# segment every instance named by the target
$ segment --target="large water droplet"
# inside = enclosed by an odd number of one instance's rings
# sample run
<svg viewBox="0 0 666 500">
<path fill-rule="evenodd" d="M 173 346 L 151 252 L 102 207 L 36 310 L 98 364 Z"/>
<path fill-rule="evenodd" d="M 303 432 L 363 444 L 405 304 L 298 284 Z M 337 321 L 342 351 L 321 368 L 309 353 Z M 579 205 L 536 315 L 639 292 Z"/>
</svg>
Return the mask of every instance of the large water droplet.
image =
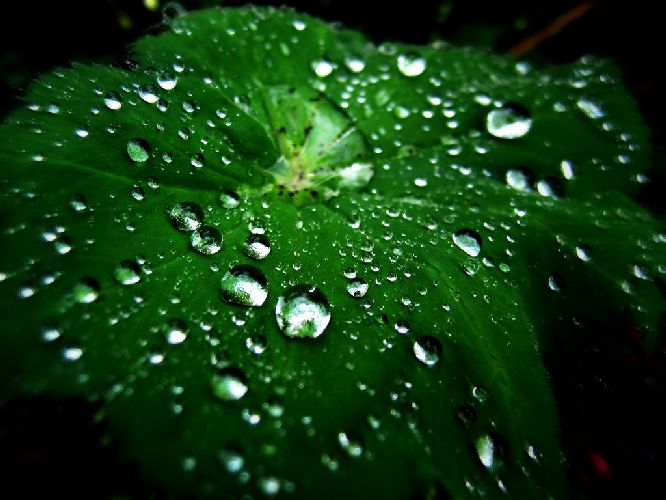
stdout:
<svg viewBox="0 0 666 500">
<path fill-rule="evenodd" d="M 233 401 L 238 400 L 245 396 L 248 390 L 248 383 L 245 375 L 238 367 L 230 366 L 221 370 L 212 377 L 211 383 L 214 395 L 218 398 L 224 401 Z"/>
<path fill-rule="evenodd" d="M 253 259 L 260 260 L 268 256 L 271 250 L 270 242 L 266 236 L 262 234 L 252 234 L 245 240 L 244 250 L 245 254 Z"/>
<path fill-rule="evenodd" d="M 257 307 L 263 305 L 268 295 L 267 282 L 265 275 L 258 269 L 252 266 L 244 265 L 238 265 L 228 271 L 221 280 L 221 292 L 223 300 L 229 303 L 247 306 L 253 306 Z"/>
<path fill-rule="evenodd" d="M 135 162 L 140 163 L 147 161 L 150 155 L 150 147 L 148 143 L 143 139 L 134 138 L 128 141 L 127 146 L 127 152 L 131 160 Z"/>
<path fill-rule="evenodd" d="M 426 61 L 422 56 L 416 53 L 400 54 L 397 59 L 397 65 L 400 72 L 404 75 L 410 77 L 414 77 L 422 74 L 426 68 Z"/>
<path fill-rule="evenodd" d="M 201 207 L 197 204 L 193 202 L 181 202 L 173 206 L 169 213 L 170 221 L 174 227 L 182 231 L 192 231 L 198 229 L 202 224 L 204 217 L 204 213 Z"/>
<path fill-rule="evenodd" d="M 430 336 L 422 336 L 415 341 L 413 345 L 413 351 L 417 359 L 428 366 L 435 366 L 440 360 L 442 352 L 442 347 L 441 343 L 437 338 Z"/>
<path fill-rule="evenodd" d="M 456 246 L 457 246 L 467 254 L 474 257 L 479 255 L 481 248 L 481 237 L 476 231 L 469 229 L 462 229 L 453 234 L 453 240 Z"/>
<path fill-rule="evenodd" d="M 325 296 L 317 287 L 310 285 L 297 285 L 289 290 L 279 297 L 276 307 L 276 317 L 278 325 L 284 335 L 290 338 L 315 338 L 320 336 L 329 324 L 331 316 L 329 303 Z"/>
<path fill-rule="evenodd" d="M 127 260 L 122 260 L 114 271 L 114 278 L 120 283 L 124 285 L 130 285 L 139 282 L 141 278 L 141 270 L 139 266 L 135 261 Z"/>
<path fill-rule="evenodd" d="M 217 229 L 211 226 L 202 226 L 191 234 L 191 245 L 194 250 L 204 255 L 212 255 L 220 251 L 222 245 L 223 237 Z"/>
<path fill-rule="evenodd" d="M 98 299 L 100 291 L 100 285 L 96 279 L 85 277 L 78 281 L 74 287 L 73 292 L 74 300 L 79 303 L 85 304 L 94 302 Z"/>
<path fill-rule="evenodd" d="M 530 130 L 532 123 L 529 111 L 522 105 L 513 103 L 509 103 L 499 108 L 492 109 L 488 114 L 486 120 L 486 126 L 489 133 L 496 137 L 504 139 L 514 139 L 522 137 Z"/>
</svg>

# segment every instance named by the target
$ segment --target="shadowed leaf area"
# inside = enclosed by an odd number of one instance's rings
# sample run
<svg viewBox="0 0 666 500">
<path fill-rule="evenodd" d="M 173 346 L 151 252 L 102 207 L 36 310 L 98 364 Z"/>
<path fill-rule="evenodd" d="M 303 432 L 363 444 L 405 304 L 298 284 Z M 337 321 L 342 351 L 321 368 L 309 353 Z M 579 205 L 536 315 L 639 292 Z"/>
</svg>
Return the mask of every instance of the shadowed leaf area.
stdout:
<svg viewBox="0 0 666 500">
<path fill-rule="evenodd" d="M 571 494 L 560 438 L 583 391 L 557 405 L 579 378 L 603 376 L 608 359 L 588 366 L 595 343 L 614 342 L 645 358 L 660 344 L 666 240 L 662 224 L 633 201 L 649 165 L 647 133 L 612 64 L 588 57 L 568 66 L 537 69 L 487 53 L 446 45 L 371 44 L 364 36 L 285 9 L 247 8 L 198 11 L 171 19 L 163 32 L 137 41 L 125 68 L 78 64 L 40 77 L 0 129 L 0 218 L 2 225 L 0 372 L 8 422 L 25 404 L 36 412 L 50 401 L 86 401 L 71 405 L 72 419 L 99 423 L 88 435 L 101 464 L 110 462 L 110 492 L 210 498 L 251 496 L 419 498 L 471 497 L 566 498 Z M 591 450 L 591 463 L 604 472 L 602 450 Z"/>
</svg>

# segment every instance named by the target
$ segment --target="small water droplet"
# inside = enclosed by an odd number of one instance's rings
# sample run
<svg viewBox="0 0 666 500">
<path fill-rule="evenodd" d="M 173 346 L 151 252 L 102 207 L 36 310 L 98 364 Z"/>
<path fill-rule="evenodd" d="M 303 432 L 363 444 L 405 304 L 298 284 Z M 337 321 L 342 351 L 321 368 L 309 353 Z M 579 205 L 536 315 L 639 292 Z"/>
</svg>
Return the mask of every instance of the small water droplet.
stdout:
<svg viewBox="0 0 666 500">
<path fill-rule="evenodd" d="M 212 255 L 220 251 L 222 246 L 223 238 L 219 231 L 215 228 L 211 226 L 202 226 L 194 231 L 191 236 L 191 245 L 194 250 L 204 255 Z"/>
<path fill-rule="evenodd" d="M 238 368 L 234 366 L 229 366 L 221 370 L 212 377 L 211 383 L 214 396 L 224 401 L 235 401 L 241 399 L 248 391 L 248 383 L 245 374 Z"/>
<path fill-rule="evenodd" d="M 123 100 L 121 96 L 116 92 L 111 92 L 107 93 L 104 99 L 104 103 L 107 108 L 111 110 L 117 110 L 121 108 L 123 104 Z"/>
<path fill-rule="evenodd" d="M 312 62 L 312 68 L 315 73 L 318 77 L 325 77 L 331 74 L 335 68 L 333 64 L 326 60 L 318 60 Z"/>
<path fill-rule="evenodd" d="M 271 250 L 270 242 L 266 236 L 262 234 L 250 234 L 245 242 L 244 251 L 247 256 L 257 260 L 261 260 L 267 257 Z"/>
<path fill-rule="evenodd" d="M 506 139 L 514 139 L 522 137 L 528 133 L 532 125 L 532 120 L 529 112 L 524 106 L 514 103 L 509 103 L 501 107 L 493 109 L 488 113 L 486 120 L 486 126 L 489 133 L 497 138 Z"/>
<path fill-rule="evenodd" d="M 252 266 L 246 265 L 238 265 L 228 271 L 221 280 L 221 292 L 223 300 L 232 304 L 257 307 L 262 306 L 268 296 L 267 281 L 265 275 L 258 269 Z"/>
<path fill-rule="evenodd" d="M 245 460 L 241 451 L 238 447 L 228 446 L 219 452 L 218 456 L 220 460 L 226 469 L 230 473 L 236 473 L 241 471 L 245 463 Z"/>
<path fill-rule="evenodd" d="M 175 228 L 182 231 L 194 231 L 200 227 L 204 218 L 204 213 L 201 207 L 197 204 L 193 202 L 180 202 L 173 206 L 169 213 L 170 221 Z"/>
<path fill-rule="evenodd" d="M 223 208 L 228 209 L 232 209 L 238 207 L 240 200 L 238 194 L 232 191 L 227 191 L 220 194 L 219 199 L 220 204 Z"/>
<path fill-rule="evenodd" d="M 585 262 L 589 262 L 591 258 L 589 253 L 589 249 L 590 248 L 585 245 L 580 245 L 575 248 L 575 250 L 576 256 L 581 260 Z"/>
<path fill-rule="evenodd" d="M 418 360 L 428 366 L 433 366 L 440 362 L 442 351 L 442 347 L 441 343 L 437 338 L 430 336 L 422 336 L 415 341 L 413 345 L 413 351 L 417 359 Z"/>
<path fill-rule="evenodd" d="M 157 82 L 160 87 L 165 90 L 171 90 L 176 87 L 177 81 L 177 77 L 173 74 L 168 72 L 164 72 L 159 74 L 157 78 Z"/>
<path fill-rule="evenodd" d="M 259 355 L 265 351 L 267 347 L 267 339 L 265 335 L 261 334 L 255 334 L 246 338 L 246 347 L 252 354 Z"/>
<path fill-rule="evenodd" d="M 141 278 L 141 270 L 139 266 L 135 261 L 127 260 L 122 260 L 114 271 L 114 277 L 120 284 L 129 285 L 139 282 Z"/>
<path fill-rule="evenodd" d="M 87 202 L 86 198 L 82 195 L 75 195 L 70 201 L 70 207 L 76 212 L 84 212 L 87 208 Z"/>
<path fill-rule="evenodd" d="M 177 318 L 173 318 L 166 322 L 165 327 L 165 336 L 166 340 L 169 344 L 174 345 L 180 344 L 186 340 L 188 335 L 188 329 L 186 323 L 182 320 Z"/>
<path fill-rule="evenodd" d="M 453 234 L 453 240 L 456 246 L 457 246 L 467 254 L 474 257 L 479 255 L 481 248 L 481 237 L 476 231 L 469 229 L 462 229 Z"/>
<path fill-rule="evenodd" d="M 150 155 L 150 147 L 148 143 L 143 139 L 134 138 L 128 141 L 127 146 L 127 152 L 131 160 L 135 162 L 140 163 L 147 161 Z"/>
<path fill-rule="evenodd" d="M 410 327 L 409 323 L 405 320 L 399 320 L 395 323 L 394 328 L 396 332 L 402 335 L 406 335 L 410 331 Z"/>
<path fill-rule="evenodd" d="M 530 191 L 530 180 L 527 172 L 521 169 L 509 169 L 506 174 L 506 184 L 515 189 L 521 191 Z"/>
<path fill-rule="evenodd" d="M 363 452 L 363 447 L 358 439 L 349 433 L 345 432 L 340 432 L 338 435 L 338 441 L 343 450 L 352 458 L 358 458 L 362 456 Z"/>
<path fill-rule="evenodd" d="M 367 282 L 363 278 L 355 279 L 347 284 L 347 291 L 352 297 L 359 298 L 365 296 L 368 290 L 369 286 Z"/>
<path fill-rule="evenodd" d="M 325 296 L 317 287 L 309 285 L 296 285 L 279 297 L 276 307 L 276 317 L 278 325 L 283 334 L 290 338 L 318 338 L 324 331 L 331 320 L 330 306 Z"/>
<path fill-rule="evenodd" d="M 159 96 L 157 95 L 156 91 L 152 85 L 148 85 L 139 89 L 138 93 L 142 100 L 146 102 L 151 104 L 156 102 L 159 100 Z"/>
<path fill-rule="evenodd" d="M 96 279 L 86 277 L 81 279 L 74 287 L 73 292 L 73 296 L 75 301 L 82 304 L 86 304 L 94 302 L 98 299 L 100 291 L 100 286 Z"/>
<path fill-rule="evenodd" d="M 494 469 L 500 465 L 501 449 L 496 439 L 486 433 L 478 438 L 475 443 L 475 446 L 479 460 L 486 469 L 490 470 Z"/>
<path fill-rule="evenodd" d="M 426 70 L 426 61 L 420 54 L 414 53 L 400 54 L 397 59 L 397 65 L 400 72 L 407 77 L 413 77 L 421 75 Z"/>
</svg>

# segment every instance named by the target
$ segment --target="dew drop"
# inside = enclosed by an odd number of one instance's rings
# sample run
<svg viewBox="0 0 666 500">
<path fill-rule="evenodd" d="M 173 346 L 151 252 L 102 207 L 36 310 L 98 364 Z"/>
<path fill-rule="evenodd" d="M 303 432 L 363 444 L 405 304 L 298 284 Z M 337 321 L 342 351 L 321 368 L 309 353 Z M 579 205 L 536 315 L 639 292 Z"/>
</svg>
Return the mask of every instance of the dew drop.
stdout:
<svg viewBox="0 0 666 500">
<path fill-rule="evenodd" d="M 211 226 L 202 226 L 194 231 L 191 236 L 191 245 L 194 250 L 204 255 L 212 255 L 220 251 L 222 246 L 223 238 L 219 231 L 215 228 Z"/>
<path fill-rule="evenodd" d="M 100 286 L 97 280 L 87 277 L 82 279 L 74 286 L 73 295 L 75 301 L 82 304 L 86 304 L 94 302 L 98 299 L 100 292 Z"/>
<path fill-rule="evenodd" d="M 522 137 L 528 133 L 532 124 L 532 120 L 529 112 L 524 106 L 514 103 L 510 103 L 498 108 L 492 109 L 487 115 L 486 122 L 486 126 L 489 133 L 495 137 L 503 139 L 514 139 Z"/>
<path fill-rule="evenodd" d="M 166 322 L 165 327 L 165 336 L 166 340 L 169 344 L 174 345 L 180 344 L 185 341 L 188 335 L 188 331 L 186 323 L 183 320 L 175 318 L 177 319 L 172 319 Z"/>
<path fill-rule="evenodd" d="M 107 108 L 111 110 L 117 110 L 122 107 L 123 103 L 122 97 L 116 92 L 113 91 L 106 94 L 104 98 L 104 103 Z"/>
<path fill-rule="evenodd" d="M 469 229 L 462 229 L 453 234 L 453 240 L 456 246 L 457 246 L 467 254 L 474 257 L 479 255 L 481 248 L 481 237 L 476 231 Z"/>
<path fill-rule="evenodd" d="M 158 75 L 157 80 L 158 85 L 163 89 L 168 91 L 174 89 L 177 83 L 177 77 L 171 73 L 165 72 Z"/>
<path fill-rule="evenodd" d="M 261 334 L 255 334 L 246 338 L 246 347 L 252 354 L 259 355 L 265 351 L 267 347 L 267 339 L 265 335 Z"/>
<path fill-rule="evenodd" d="M 129 285 L 139 282 L 141 278 L 141 270 L 139 266 L 135 261 L 127 260 L 122 260 L 114 271 L 114 277 L 120 284 Z"/>
<path fill-rule="evenodd" d="M 416 53 L 400 54 L 397 59 L 397 65 L 400 72 L 407 77 L 413 77 L 421 75 L 426 70 L 426 61 L 422 56 Z"/>
<path fill-rule="evenodd" d="M 530 181 L 528 175 L 524 170 L 514 169 L 509 169 L 506 174 L 506 181 L 507 185 L 514 189 L 521 191 L 530 191 Z"/>
<path fill-rule="evenodd" d="M 355 298 L 359 298 L 365 296 L 368 290 L 369 286 L 365 280 L 361 278 L 357 278 L 347 284 L 347 291 L 351 296 Z"/>
<path fill-rule="evenodd" d="M 334 65 L 330 62 L 326 60 L 318 60 L 312 62 L 312 68 L 315 73 L 318 77 L 325 77 L 331 74 L 334 69 Z"/>
<path fill-rule="evenodd" d="M 350 457 L 354 458 L 358 458 L 362 456 L 363 452 L 363 448 L 359 440 L 353 436 L 346 432 L 339 432 L 338 435 L 338 442 L 342 448 Z"/>
<path fill-rule="evenodd" d="M 221 279 L 221 292 L 223 300 L 232 304 L 257 307 L 262 306 L 268 295 L 267 280 L 264 274 L 258 269 L 252 266 L 244 265 L 238 265 L 229 270 Z"/>
<path fill-rule="evenodd" d="M 235 401 L 241 399 L 248 391 L 248 383 L 245 375 L 238 367 L 230 366 L 221 370 L 212 377 L 211 384 L 214 396 L 223 401 Z"/>
<path fill-rule="evenodd" d="M 324 331 L 331 320 L 330 306 L 325 296 L 317 287 L 310 285 L 296 285 L 279 297 L 276 307 L 276 317 L 278 325 L 283 334 L 290 338 L 318 338 Z"/>
<path fill-rule="evenodd" d="M 146 102 L 151 104 L 156 102 L 160 99 L 155 90 L 152 86 L 146 86 L 139 89 L 138 93 L 142 100 Z"/>
<path fill-rule="evenodd" d="M 135 162 L 140 163 L 147 161 L 150 155 L 150 147 L 148 143 L 143 139 L 134 138 L 128 141 L 127 146 L 127 152 L 131 160 Z"/>
<path fill-rule="evenodd" d="M 245 242 L 244 248 L 244 252 L 247 256 L 256 260 L 261 260 L 267 257 L 271 250 L 270 242 L 266 236 L 262 234 L 250 234 Z"/>
<path fill-rule="evenodd" d="M 490 470 L 499 466 L 500 460 L 501 450 L 496 440 L 491 435 L 485 434 L 476 439 L 475 446 L 479 460 L 486 469 Z"/>
<path fill-rule="evenodd" d="M 194 231 L 200 227 L 204 218 L 204 213 L 202 208 L 197 204 L 193 202 L 180 202 L 173 206 L 169 213 L 170 221 L 175 228 L 182 231 Z"/>
<path fill-rule="evenodd" d="M 219 199 L 220 204 L 223 208 L 228 209 L 232 209 L 238 207 L 240 200 L 238 194 L 232 191 L 227 191 L 220 194 Z"/>
<path fill-rule="evenodd" d="M 442 347 L 441 343 L 437 338 L 430 336 L 422 336 L 415 341 L 413 345 L 413 351 L 417 359 L 418 360 L 428 366 L 433 366 L 440 362 L 442 351 Z"/>
</svg>

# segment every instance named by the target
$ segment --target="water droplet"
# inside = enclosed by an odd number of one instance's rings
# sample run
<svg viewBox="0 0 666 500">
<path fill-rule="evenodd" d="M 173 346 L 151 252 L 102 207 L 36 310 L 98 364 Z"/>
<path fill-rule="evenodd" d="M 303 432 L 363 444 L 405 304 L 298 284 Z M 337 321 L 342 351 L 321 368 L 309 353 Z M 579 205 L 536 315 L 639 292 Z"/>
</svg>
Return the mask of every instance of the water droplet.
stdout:
<svg viewBox="0 0 666 500">
<path fill-rule="evenodd" d="M 363 452 L 363 448 L 359 440 L 353 436 L 346 432 L 340 432 L 338 435 L 338 441 L 343 450 L 352 458 L 358 458 L 362 456 Z"/>
<path fill-rule="evenodd" d="M 219 199 L 220 204 L 223 208 L 228 209 L 232 209 L 238 207 L 240 200 L 238 194 L 232 191 L 227 191 L 220 194 Z"/>
<path fill-rule="evenodd" d="M 116 92 L 111 92 L 107 93 L 104 99 L 104 103 L 108 109 L 113 110 L 117 110 L 121 108 L 123 103 L 122 97 Z"/>
<path fill-rule="evenodd" d="M 177 77 L 173 74 L 166 72 L 159 74 L 157 78 L 157 82 L 160 87 L 165 90 L 171 90 L 176 87 L 177 81 Z"/>
<path fill-rule="evenodd" d="M 151 104 L 156 102 L 159 100 L 159 96 L 157 95 L 156 91 L 152 85 L 148 85 L 139 89 L 138 93 L 142 100 L 146 102 Z"/>
<path fill-rule="evenodd" d="M 279 479 L 273 476 L 262 477 L 259 481 L 259 485 L 262 492 L 265 496 L 274 496 L 278 494 L 280 490 L 281 484 Z"/>
<path fill-rule="evenodd" d="M 140 163 L 147 161 L 150 155 L 150 147 L 148 143 L 143 139 L 130 139 L 127 144 L 127 152 L 131 160 L 135 162 Z"/>
<path fill-rule="evenodd" d="M 482 386 L 476 386 L 472 388 L 472 394 L 475 399 L 481 403 L 483 403 L 487 400 L 489 396 L 489 392 L 488 389 Z"/>
<path fill-rule="evenodd" d="M 481 237 L 476 231 L 469 229 L 462 229 L 453 234 L 453 240 L 456 246 L 457 246 L 467 254 L 474 257 L 479 255 L 481 248 Z"/>
<path fill-rule="evenodd" d="M 70 201 L 70 207 L 76 212 L 84 212 L 87 208 L 87 202 L 86 198 L 82 195 L 75 195 Z"/>
<path fill-rule="evenodd" d="M 215 228 L 211 226 L 202 226 L 191 234 L 191 245 L 194 250 L 204 255 L 212 255 L 220 251 L 222 246 L 223 238 L 219 231 Z"/>
<path fill-rule="evenodd" d="M 356 272 L 354 268 L 352 267 L 347 267 L 343 272 L 344 276 L 349 279 L 352 279 L 356 277 Z"/>
<path fill-rule="evenodd" d="M 490 470 L 496 468 L 500 463 L 501 450 L 497 440 L 487 434 L 485 434 L 476 439 L 475 446 L 477 453 L 479 459 L 485 468 Z"/>
<path fill-rule="evenodd" d="M 124 285 L 130 285 L 139 282 L 141 278 L 141 270 L 139 266 L 135 261 L 127 260 L 122 260 L 114 271 L 114 278 L 120 283 Z"/>
<path fill-rule="evenodd" d="M 79 347 L 69 347 L 62 350 L 63 358 L 68 361 L 76 361 L 80 359 L 84 351 Z"/>
<path fill-rule="evenodd" d="M 417 359 L 428 366 L 435 366 L 440 360 L 442 352 L 442 347 L 441 343 L 437 338 L 430 336 L 422 336 L 415 341 L 413 345 L 413 351 Z"/>
<path fill-rule="evenodd" d="M 576 103 L 579 109 L 587 116 L 592 119 L 599 119 L 604 117 L 606 113 L 600 105 L 586 98 L 580 98 Z"/>
<path fill-rule="evenodd" d="M 204 158 L 203 154 L 199 153 L 195 153 L 191 158 L 190 162 L 192 166 L 196 168 L 200 168 L 204 166 Z"/>
<path fill-rule="evenodd" d="M 211 383 L 214 395 L 218 398 L 224 401 L 235 401 L 244 397 L 248 390 L 248 383 L 245 375 L 238 367 L 230 366 L 221 370 L 212 377 Z"/>
<path fill-rule="evenodd" d="M 526 171 L 517 169 L 509 169 L 506 174 L 506 184 L 515 189 L 521 191 L 530 191 L 530 180 Z"/>
<path fill-rule="evenodd" d="M 271 250 L 270 242 L 266 236 L 262 234 L 251 234 L 245 241 L 244 251 L 247 256 L 257 260 L 261 260 L 268 256 Z"/>
<path fill-rule="evenodd" d="M 575 250 L 576 256 L 581 260 L 585 262 L 589 262 L 591 258 L 589 253 L 589 249 L 590 248 L 585 245 L 580 245 L 575 248 Z"/>
<path fill-rule="evenodd" d="M 404 75 L 410 77 L 420 76 L 426 69 L 426 61 L 422 56 L 416 53 L 400 54 L 397 59 L 397 65 L 400 72 Z"/>
<path fill-rule="evenodd" d="M 223 300 L 232 304 L 257 307 L 263 305 L 268 295 L 267 282 L 265 275 L 258 269 L 252 266 L 244 265 L 238 265 L 228 271 L 221 280 L 221 292 Z"/>
<path fill-rule="evenodd" d="M 236 473 L 242 470 L 245 463 L 245 460 L 240 449 L 236 447 L 228 446 L 219 452 L 218 456 L 220 460 L 223 464 L 227 471 L 231 473 Z"/>
<path fill-rule="evenodd" d="M 283 334 L 290 338 L 318 338 L 324 331 L 331 320 L 330 306 L 324 294 L 316 286 L 296 285 L 279 297 L 276 307 L 276 317 L 278 325 Z"/>
<path fill-rule="evenodd" d="M 506 139 L 514 139 L 522 137 L 528 133 L 532 124 L 532 120 L 529 112 L 524 106 L 514 103 L 510 103 L 498 108 L 492 109 L 488 114 L 486 120 L 486 126 L 489 133 L 497 138 Z"/>
<path fill-rule="evenodd" d="M 365 67 L 365 62 L 360 58 L 356 56 L 349 56 L 345 59 L 345 63 L 349 70 L 355 73 L 362 72 Z"/>
<path fill-rule="evenodd" d="M 395 323 L 394 327 L 397 333 L 402 334 L 400 335 L 405 335 L 410 332 L 410 327 L 409 323 L 405 320 L 399 320 Z"/>
<path fill-rule="evenodd" d="M 173 206 L 169 213 L 170 221 L 175 228 L 182 231 L 194 231 L 200 227 L 204 218 L 204 213 L 201 207 L 197 204 L 193 202 L 180 202 Z"/>
<path fill-rule="evenodd" d="M 347 284 L 347 291 L 352 297 L 359 298 L 365 296 L 368 290 L 369 286 L 367 282 L 363 278 L 355 279 Z"/>
<path fill-rule="evenodd" d="M 265 335 L 261 334 L 255 334 L 246 338 L 246 347 L 252 354 L 259 355 L 265 351 L 267 347 L 267 339 Z"/>
<path fill-rule="evenodd" d="M 312 62 L 312 68 L 315 73 L 318 77 L 325 77 L 331 74 L 334 69 L 334 65 L 330 62 L 326 60 L 318 60 Z"/>
<path fill-rule="evenodd" d="M 188 335 L 188 331 L 186 323 L 183 320 L 175 318 L 170 320 L 166 322 L 165 327 L 165 336 L 166 340 L 169 344 L 174 345 L 180 344 L 185 341 Z"/>
<path fill-rule="evenodd" d="M 100 286 L 96 279 L 86 277 L 81 279 L 74 287 L 73 292 L 74 300 L 79 303 L 85 304 L 94 302 L 98 299 L 100 291 Z"/>
</svg>

